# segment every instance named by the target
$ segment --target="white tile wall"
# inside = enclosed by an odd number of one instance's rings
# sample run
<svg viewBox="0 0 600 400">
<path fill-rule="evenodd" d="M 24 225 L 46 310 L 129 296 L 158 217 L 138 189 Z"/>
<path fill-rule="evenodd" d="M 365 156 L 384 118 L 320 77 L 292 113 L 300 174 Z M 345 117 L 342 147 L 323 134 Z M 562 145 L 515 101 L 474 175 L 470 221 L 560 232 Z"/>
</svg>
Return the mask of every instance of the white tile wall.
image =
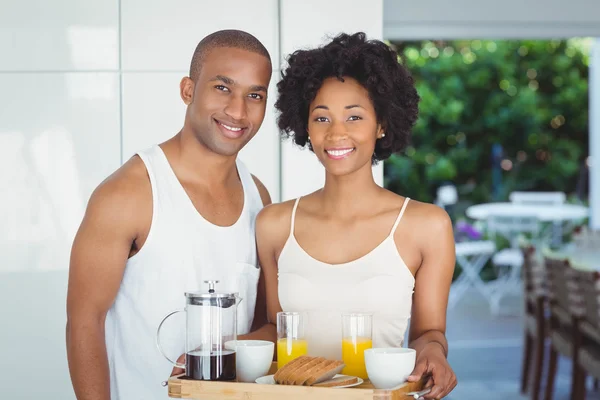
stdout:
<svg viewBox="0 0 600 400">
<path fill-rule="evenodd" d="M 123 109 L 123 160 L 125 161 L 137 152 L 157 143 L 163 142 L 177 133 L 182 127 L 185 114 L 185 105 L 181 99 L 179 92 L 179 84 L 182 78 L 188 74 L 184 71 L 179 72 L 157 73 L 123 73 L 122 83 Z"/>
<path fill-rule="evenodd" d="M 179 71 L 183 67 L 188 68 L 192 54 L 197 44 L 205 35 L 221 29 L 241 29 L 253 34 L 262 42 L 270 53 L 275 67 L 278 56 L 278 0 L 254 0 L 250 1 L 228 0 L 213 1 L 183 0 L 121 0 L 122 40 L 122 65 L 125 70 Z"/>
<path fill-rule="evenodd" d="M 113 70 L 118 69 L 118 0 L 0 0 L 0 71 Z"/>
<path fill-rule="evenodd" d="M 2 204 L 0 208 L 0 253 L 2 257 L 0 272 L 18 271 L 66 270 L 72 238 L 80 222 L 91 191 L 110 173 L 119 166 L 119 152 L 120 146 L 118 77 L 117 73 L 8 73 L 0 74 L 0 122 L 0 197 Z"/>
<path fill-rule="evenodd" d="M 355 2 L 351 2 L 347 0 L 306 0 L 301 2 L 293 0 L 281 0 L 281 50 L 283 59 L 294 50 L 317 46 L 326 42 L 328 38 L 343 32 L 350 33 L 362 31 L 374 39 L 381 39 L 383 28 L 382 22 L 383 12 L 383 1 L 379 0 Z M 307 18 L 298 18 L 304 14 Z"/>
<path fill-rule="evenodd" d="M 71 72 L 67 73 L 0 73 L 0 194 L 0 313 L 3 327 L 0 331 L 0 373 L 3 382 L 19 382 L 26 378 L 36 383 L 32 385 L 4 385 L 1 398 L 9 399 L 32 398 L 74 399 L 67 366 L 65 343 L 65 309 L 69 254 L 72 241 L 91 192 L 106 176 L 119 166 L 120 153 L 118 73 Z"/>
</svg>

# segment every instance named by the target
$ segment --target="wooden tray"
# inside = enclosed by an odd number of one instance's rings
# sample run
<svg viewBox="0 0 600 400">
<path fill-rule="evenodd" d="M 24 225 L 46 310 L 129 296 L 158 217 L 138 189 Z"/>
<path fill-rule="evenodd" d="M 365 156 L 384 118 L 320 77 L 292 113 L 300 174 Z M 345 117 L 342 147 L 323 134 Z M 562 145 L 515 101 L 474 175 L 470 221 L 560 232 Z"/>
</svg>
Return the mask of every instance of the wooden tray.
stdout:
<svg viewBox="0 0 600 400">
<path fill-rule="evenodd" d="M 372 400 L 408 400 L 406 393 L 423 389 L 427 379 L 416 382 L 411 382 L 392 390 L 386 390 L 374 389 L 370 382 L 366 381 L 362 385 L 350 388 L 330 388 L 284 385 L 268 385 L 252 383 L 222 382 L 217 382 L 185 379 L 182 375 L 171 377 L 168 381 L 168 393 L 170 398 L 186 399 L 217 400 L 278 400 L 282 399 L 289 400 Z M 272 367 L 268 374 L 273 374 L 276 370 L 276 363 L 273 363 Z"/>
</svg>

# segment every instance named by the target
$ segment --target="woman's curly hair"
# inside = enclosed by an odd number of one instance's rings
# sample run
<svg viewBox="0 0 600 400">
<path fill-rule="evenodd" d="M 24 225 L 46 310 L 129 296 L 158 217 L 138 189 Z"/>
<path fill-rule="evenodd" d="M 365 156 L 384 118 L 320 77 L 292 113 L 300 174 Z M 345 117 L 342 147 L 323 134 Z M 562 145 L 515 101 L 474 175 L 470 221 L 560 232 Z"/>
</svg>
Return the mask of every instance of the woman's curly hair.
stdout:
<svg viewBox="0 0 600 400">
<path fill-rule="evenodd" d="M 377 118 L 384 130 L 385 136 L 377 141 L 372 159 L 373 163 L 386 159 L 393 153 L 403 150 L 409 144 L 412 128 L 417 120 L 419 99 L 411 74 L 398 62 L 398 54 L 383 42 L 375 40 L 367 40 L 366 35 L 361 32 L 352 35 L 340 34 L 325 46 L 309 50 L 298 50 L 288 57 L 288 66 L 282 74 L 282 78 L 277 85 L 279 97 L 275 105 L 279 113 L 277 121 L 278 126 L 286 137 L 292 136 L 295 143 L 302 147 L 308 144 L 311 149 L 307 131 L 309 108 L 324 80 L 331 77 L 336 77 L 341 80 L 345 77 L 352 77 L 368 90 Z"/>
</svg>

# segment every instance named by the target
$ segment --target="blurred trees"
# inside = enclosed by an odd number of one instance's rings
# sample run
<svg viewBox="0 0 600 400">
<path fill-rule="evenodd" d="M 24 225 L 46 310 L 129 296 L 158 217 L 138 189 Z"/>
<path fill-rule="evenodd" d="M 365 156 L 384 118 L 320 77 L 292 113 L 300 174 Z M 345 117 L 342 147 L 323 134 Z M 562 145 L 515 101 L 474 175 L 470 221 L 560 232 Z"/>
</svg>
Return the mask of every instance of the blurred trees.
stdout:
<svg viewBox="0 0 600 400">
<path fill-rule="evenodd" d="M 484 40 L 389 43 L 402 54 L 402 61 L 413 73 L 421 99 L 419 119 L 413 133 L 412 146 L 403 154 L 393 155 L 384 165 L 386 188 L 422 201 L 433 201 L 438 184 L 451 181 L 458 186 L 461 199 L 475 203 L 506 199 L 509 192 L 515 190 L 556 190 L 573 193 L 585 186 L 585 165 L 588 152 L 588 71 L 589 39 L 567 40 L 492 41 Z M 503 152 L 495 169 L 496 179 L 492 168 L 492 148 L 501 144 Z M 493 179 L 501 180 L 501 185 L 492 185 Z"/>
</svg>

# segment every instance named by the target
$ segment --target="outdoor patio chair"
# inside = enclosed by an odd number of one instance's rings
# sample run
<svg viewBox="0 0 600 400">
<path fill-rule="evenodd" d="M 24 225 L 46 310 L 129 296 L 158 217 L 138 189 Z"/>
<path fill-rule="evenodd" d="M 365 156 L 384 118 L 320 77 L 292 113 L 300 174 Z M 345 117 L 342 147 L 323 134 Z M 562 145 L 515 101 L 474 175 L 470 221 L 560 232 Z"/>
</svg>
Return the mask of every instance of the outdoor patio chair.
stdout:
<svg viewBox="0 0 600 400">
<path fill-rule="evenodd" d="M 449 299 L 449 308 L 452 308 L 471 286 L 481 293 L 487 299 L 489 299 L 489 294 L 486 287 L 479 274 L 496 250 L 495 244 L 491 241 L 482 241 L 475 241 L 459 242 L 455 243 L 456 260 L 462 271 L 458 278 L 452 284 Z"/>
<path fill-rule="evenodd" d="M 545 249 L 544 254 L 545 273 L 548 290 L 550 317 L 549 329 L 550 347 L 547 382 L 545 390 L 544 400 L 552 400 L 558 359 L 558 354 L 572 359 L 573 365 L 577 365 L 578 351 L 578 344 L 575 340 L 578 318 L 573 312 L 572 295 L 576 290 L 572 285 L 573 280 L 572 275 L 573 271 L 567 260 L 554 254 Z M 571 400 L 576 393 L 575 386 L 575 370 L 573 368 L 571 386 Z"/>
<path fill-rule="evenodd" d="M 560 205 L 566 203 L 566 193 L 557 191 L 543 192 L 514 191 L 510 193 L 509 200 L 513 203 L 527 205 L 542 205 L 546 206 L 551 205 Z M 545 226 L 541 231 L 540 235 L 546 239 L 552 239 L 555 243 L 560 244 L 562 241 L 563 227 L 563 223 L 559 222 L 555 222 L 550 226 Z"/>
<path fill-rule="evenodd" d="M 490 297 L 490 301 L 491 311 L 494 316 L 500 314 L 500 305 L 502 298 L 509 294 L 516 294 L 520 292 L 522 283 L 521 278 L 521 270 L 524 262 L 523 253 L 519 245 L 519 238 L 525 235 L 530 236 L 529 241 L 535 245 L 537 242 L 539 234 L 539 220 L 534 216 L 521 217 L 511 216 L 490 215 L 487 221 L 487 225 L 490 236 L 494 241 L 497 237 L 503 237 L 509 241 L 510 247 L 501 250 L 494 254 L 492 258 L 492 262 L 496 268 L 498 276 L 496 280 L 488 282 Z"/>
<path fill-rule="evenodd" d="M 592 271 L 573 268 L 573 274 L 572 278 L 576 289 L 573 293 L 573 298 L 574 312 L 581 316 L 577 326 L 575 339 L 579 347 L 577 362 L 574 366 L 575 399 L 585 399 L 586 391 L 586 378 L 589 375 L 595 378 L 595 384 L 596 390 L 600 376 L 600 272 L 596 270 Z"/>
<path fill-rule="evenodd" d="M 547 293 L 546 293 L 543 261 L 535 247 L 526 244 L 522 249 L 524 257 L 523 271 L 524 305 L 524 351 L 521 375 L 521 393 L 530 392 L 532 400 L 539 400 L 545 351 L 545 341 L 548 333 L 547 304 Z M 533 360 L 533 369 L 531 366 Z"/>
</svg>

